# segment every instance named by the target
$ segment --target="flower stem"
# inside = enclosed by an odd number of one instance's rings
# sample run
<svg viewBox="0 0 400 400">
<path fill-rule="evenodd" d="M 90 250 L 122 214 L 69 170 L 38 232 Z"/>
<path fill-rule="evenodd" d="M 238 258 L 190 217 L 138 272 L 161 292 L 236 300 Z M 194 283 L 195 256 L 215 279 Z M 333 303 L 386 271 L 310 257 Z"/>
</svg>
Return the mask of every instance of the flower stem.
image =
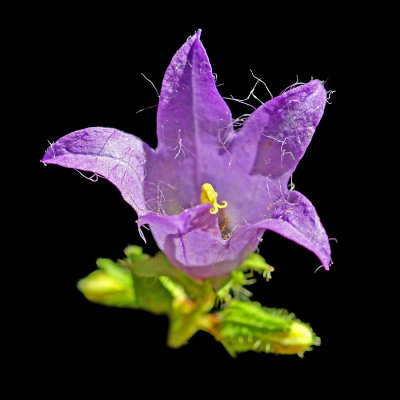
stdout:
<svg viewBox="0 0 400 400">
<path fill-rule="evenodd" d="M 170 315 L 170 322 L 167 343 L 171 348 L 177 348 L 187 343 L 188 340 L 199 330 L 204 330 L 211 333 L 215 324 L 216 315 L 212 314 L 208 314 L 214 306 L 216 297 L 215 293 L 212 288 L 211 284 L 208 280 L 204 287 L 203 297 L 202 295 L 195 301 L 187 297 L 183 301 L 176 302 Z"/>
</svg>

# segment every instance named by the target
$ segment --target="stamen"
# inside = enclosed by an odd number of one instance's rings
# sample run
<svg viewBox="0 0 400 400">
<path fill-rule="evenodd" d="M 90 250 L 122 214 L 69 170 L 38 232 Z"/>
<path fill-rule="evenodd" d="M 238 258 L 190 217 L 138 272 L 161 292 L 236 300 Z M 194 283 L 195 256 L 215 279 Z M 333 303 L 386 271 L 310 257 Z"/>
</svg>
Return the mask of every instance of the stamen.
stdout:
<svg viewBox="0 0 400 400">
<path fill-rule="evenodd" d="M 219 223 L 219 227 L 221 232 L 228 226 L 228 219 L 223 209 L 221 209 L 222 222 Z"/>
<path fill-rule="evenodd" d="M 212 185 L 208 183 L 206 183 L 202 185 L 200 200 L 201 204 L 207 203 L 211 204 L 215 208 L 211 208 L 210 211 L 211 214 L 217 214 L 218 210 L 227 207 L 227 202 L 222 200 L 221 204 L 218 204 L 217 200 L 218 194 L 214 189 Z"/>
</svg>

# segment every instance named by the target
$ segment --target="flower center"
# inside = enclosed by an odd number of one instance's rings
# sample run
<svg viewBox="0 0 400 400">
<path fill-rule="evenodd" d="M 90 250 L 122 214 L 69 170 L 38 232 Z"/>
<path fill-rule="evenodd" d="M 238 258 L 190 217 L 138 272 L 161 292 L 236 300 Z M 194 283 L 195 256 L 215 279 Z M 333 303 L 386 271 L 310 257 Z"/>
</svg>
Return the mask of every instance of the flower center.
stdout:
<svg viewBox="0 0 400 400">
<path fill-rule="evenodd" d="M 204 183 L 202 186 L 200 200 L 201 204 L 207 203 L 211 204 L 215 208 L 211 208 L 210 211 L 211 214 L 215 214 L 219 211 L 217 210 L 220 209 L 224 208 L 227 206 L 227 202 L 222 200 L 221 204 L 218 204 L 217 200 L 218 194 L 214 189 L 212 185 L 208 183 Z"/>
</svg>

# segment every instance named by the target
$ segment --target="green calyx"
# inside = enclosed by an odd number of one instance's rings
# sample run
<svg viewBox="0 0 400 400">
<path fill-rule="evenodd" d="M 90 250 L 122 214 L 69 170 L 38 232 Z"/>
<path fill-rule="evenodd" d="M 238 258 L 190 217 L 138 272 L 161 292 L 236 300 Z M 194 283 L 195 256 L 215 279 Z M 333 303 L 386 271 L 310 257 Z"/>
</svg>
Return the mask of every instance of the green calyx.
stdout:
<svg viewBox="0 0 400 400">
<path fill-rule="evenodd" d="M 206 331 L 219 341 L 233 357 L 242 352 L 251 351 L 282 354 L 301 354 L 319 344 L 319 340 L 308 325 L 303 323 L 284 310 L 265 308 L 258 303 L 250 300 L 252 293 L 245 287 L 255 282 L 255 275 L 261 275 L 268 281 L 273 270 L 259 254 L 252 253 L 239 268 L 227 277 L 211 280 L 198 281 L 192 278 L 170 264 L 164 254 L 159 253 L 152 257 L 143 253 L 142 248 L 135 246 L 129 246 L 124 250 L 126 257 L 115 262 L 109 259 L 100 258 L 96 262 L 98 269 L 79 281 L 78 288 L 89 301 L 109 306 L 122 307 L 146 310 L 155 314 L 166 314 L 170 320 L 167 344 L 174 349 L 185 344 L 199 330 Z"/>
</svg>

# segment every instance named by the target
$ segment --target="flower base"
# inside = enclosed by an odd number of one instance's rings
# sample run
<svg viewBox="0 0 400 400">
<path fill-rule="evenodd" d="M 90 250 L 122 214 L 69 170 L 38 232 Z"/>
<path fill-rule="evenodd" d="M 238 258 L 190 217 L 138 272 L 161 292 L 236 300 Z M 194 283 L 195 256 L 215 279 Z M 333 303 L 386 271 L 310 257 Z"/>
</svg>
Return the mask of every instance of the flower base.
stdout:
<svg viewBox="0 0 400 400">
<path fill-rule="evenodd" d="M 143 253 L 142 248 L 137 246 L 128 246 L 125 250 L 126 258 L 117 261 L 101 258 L 97 260 L 97 269 L 78 282 L 78 287 L 87 299 L 95 303 L 111 306 L 146 310 L 155 314 L 166 314 L 169 318 L 169 327 L 167 343 L 173 349 L 186 344 L 195 333 L 200 330 L 206 331 L 222 344 L 233 357 L 242 352 L 252 351 L 281 354 L 297 354 L 301 356 L 313 346 L 320 344 L 320 340 L 313 332 L 310 326 L 296 319 L 294 315 L 284 310 L 267 308 L 256 302 L 250 300 L 252 293 L 245 287 L 255 282 L 255 273 L 269 280 L 273 269 L 259 254 L 252 253 L 239 268 L 229 276 L 216 279 L 196 280 L 171 265 L 162 252 L 153 257 Z"/>
</svg>

